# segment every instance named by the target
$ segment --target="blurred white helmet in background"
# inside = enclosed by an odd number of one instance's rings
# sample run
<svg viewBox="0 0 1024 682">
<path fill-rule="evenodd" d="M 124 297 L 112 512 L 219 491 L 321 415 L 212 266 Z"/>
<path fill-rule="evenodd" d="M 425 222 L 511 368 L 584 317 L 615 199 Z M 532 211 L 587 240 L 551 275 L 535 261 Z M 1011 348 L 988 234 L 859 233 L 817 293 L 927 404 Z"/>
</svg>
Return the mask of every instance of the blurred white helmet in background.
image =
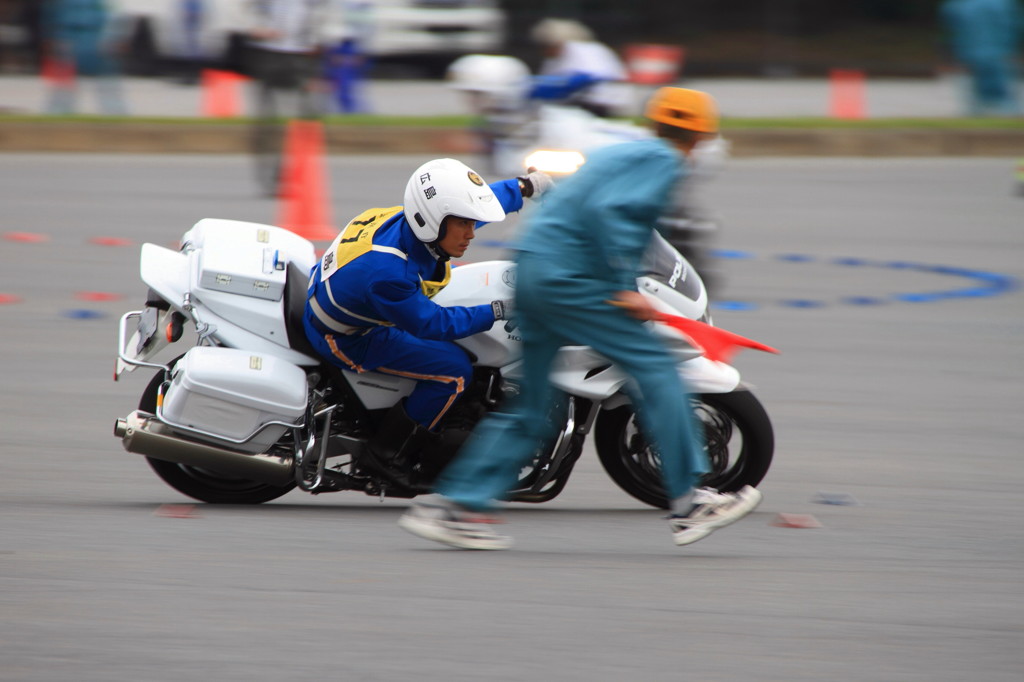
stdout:
<svg viewBox="0 0 1024 682">
<path fill-rule="evenodd" d="M 531 73 L 526 64 L 517 58 L 498 55 L 470 54 L 459 58 L 450 65 L 447 71 L 447 78 L 453 88 L 460 91 L 480 93 L 496 98 L 507 99 L 523 99 L 528 91 Z"/>
<path fill-rule="evenodd" d="M 419 167 L 410 177 L 404 195 L 404 213 L 416 237 L 421 241 L 429 244 L 443 237 L 440 224 L 450 215 L 485 222 L 502 221 L 506 215 L 496 195 L 478 174 L 463 163 L 454 159 L 445 158 L 430 161 Z"/>
<path fill-rule="evenodd" d="M 547 18 L 537 23 L 531 30 L 530 35 L 532 40 L 536 43 L 547 46 L 555 46 L 570 42 L 588 42 L 594 40 L 594 35 L 586 26 L 574 20 L 551 18 Z"/>
</svg>

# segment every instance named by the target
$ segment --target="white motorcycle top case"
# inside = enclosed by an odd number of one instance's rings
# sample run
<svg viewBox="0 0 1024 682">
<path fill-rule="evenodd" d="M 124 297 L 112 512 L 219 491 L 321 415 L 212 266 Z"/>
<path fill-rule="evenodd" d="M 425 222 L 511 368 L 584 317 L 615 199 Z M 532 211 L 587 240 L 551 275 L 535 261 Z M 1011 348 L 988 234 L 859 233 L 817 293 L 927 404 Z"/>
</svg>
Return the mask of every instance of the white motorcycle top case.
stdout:
<svg viewBox="0 0 1024 682">
<path fill-rule="evenodd" d="M 163 401 L 163 415 L 169 422 L 236 440 L 247 437 L 264 424 L 274 421 L 295 423 L 304 415 L 307 403 L 307 384 L 305 372 L 299 367 L 273 355 L 235 349 L 201 346 L 192 348 L 177 364 Z M 288 427 L 277 425 L 265 428 L 244 444 L 186 432 L 190 436 L 227 447 L 252 453 L 263 453 L 283 435 Z"/>
<path fill-rule="evenodd" d="M 180 256 L 152 244 L 143 246 L 142 279 L 173 304 L 187 292 L 200 302 L 202 319 L 216 329 L 215 337 L 221 345 L 277 354 L 299 365 L 315 365 L 318 361 L 289 348 L 285 323 L 283 295 L 290 263 L 303 273 L 302 281 L 291 284 L 305 289 L 309 272 L 317 261 L 313 244 L 284 228 L 256 223 L 219 219 L 202 219 L 183 235 Z M 185 259 L 184 285 L 178 276 L 168 283 L 159 271 L 173 265 L 177 256 Z"/>
<path fill-rule="evenodd" d="M 217 219 L 203 219 L 183 236 L 185 247 L 200 251 L 197 282 L 200 288 L 274 301 L 280 300 L 284 290 L 287 262 L 296 262 L 304 271 L 309 272 L 316 260 L 312 243 L 282 228 L 254 223 Z"/>
</svg>

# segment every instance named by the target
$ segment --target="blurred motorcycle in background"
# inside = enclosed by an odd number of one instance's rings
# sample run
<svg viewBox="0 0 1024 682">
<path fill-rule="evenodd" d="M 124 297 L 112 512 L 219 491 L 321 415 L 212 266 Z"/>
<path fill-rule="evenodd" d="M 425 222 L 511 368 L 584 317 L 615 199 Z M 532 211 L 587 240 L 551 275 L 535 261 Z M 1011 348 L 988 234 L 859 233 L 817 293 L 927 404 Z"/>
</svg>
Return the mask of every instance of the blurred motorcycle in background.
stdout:
<svg viewBox="0 0 1024 682">
<path fill-rule="evenodd" d="M 517 58 L 499 55 L 471 54 L 455 60 L 448 69 L 447 77 L 450 87 L 464 95 L 475 118 L 474 131 L 492 174 L 501 177 L 520 176 L 528 167 L 544 171 L 556 179 L 574 172 L 584 163 L 588 154 L 601 147 L 653 136 L 652 130 L 631 120 L 600 117 L 583 107 L 575 106 L 571 95 L 561 102 L 531 97 L 533 78 L 527 65 Z M 682 183 L 672 203 L 672 209 L 662 219 L 662 232 L 700 274 L 706 287 L 713 292 L 720 286 L 721 276 L 711 255 L 711 249 L 721 222 L 702 198 L 702 186 L 722 172 L 729 155 L 729 143 L 720 137 L 697 145 L 690 157 L 688 182 Z"/>
</svg>

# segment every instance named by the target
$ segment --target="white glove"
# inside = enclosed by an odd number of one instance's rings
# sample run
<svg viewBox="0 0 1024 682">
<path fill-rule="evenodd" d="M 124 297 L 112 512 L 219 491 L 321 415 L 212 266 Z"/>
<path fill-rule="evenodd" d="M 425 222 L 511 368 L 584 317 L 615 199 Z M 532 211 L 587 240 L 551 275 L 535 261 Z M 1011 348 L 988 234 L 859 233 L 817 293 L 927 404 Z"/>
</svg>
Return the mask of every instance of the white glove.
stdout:
<svg viewBox="0 0 1024 682">
<path fill-rule="evenodd" d="M 536 199 L 553 187 L 554 182 L 549 175 L 541 171 L 531 168 L 527 175 L 518 177 L 523 197 Z"/>
</svg>

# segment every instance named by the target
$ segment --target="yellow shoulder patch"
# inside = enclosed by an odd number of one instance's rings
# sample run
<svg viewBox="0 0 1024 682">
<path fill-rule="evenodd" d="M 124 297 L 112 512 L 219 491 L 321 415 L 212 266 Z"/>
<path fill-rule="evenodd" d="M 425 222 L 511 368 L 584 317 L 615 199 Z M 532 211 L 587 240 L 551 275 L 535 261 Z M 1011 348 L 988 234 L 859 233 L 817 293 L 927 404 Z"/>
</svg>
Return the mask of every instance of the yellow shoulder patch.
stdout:
<svg viewBox="0 0 1024 682">
<path fill-rule="evenodd" d="M 385 208 L 373 208 L 360 213 L 348 223 L 325 252 L 321 260 L 321 280 L 325 280 L 342 267 L 371 250 L 373 236 L 379 227 L 401 210 L 402 206 Z"/>
</svg>

